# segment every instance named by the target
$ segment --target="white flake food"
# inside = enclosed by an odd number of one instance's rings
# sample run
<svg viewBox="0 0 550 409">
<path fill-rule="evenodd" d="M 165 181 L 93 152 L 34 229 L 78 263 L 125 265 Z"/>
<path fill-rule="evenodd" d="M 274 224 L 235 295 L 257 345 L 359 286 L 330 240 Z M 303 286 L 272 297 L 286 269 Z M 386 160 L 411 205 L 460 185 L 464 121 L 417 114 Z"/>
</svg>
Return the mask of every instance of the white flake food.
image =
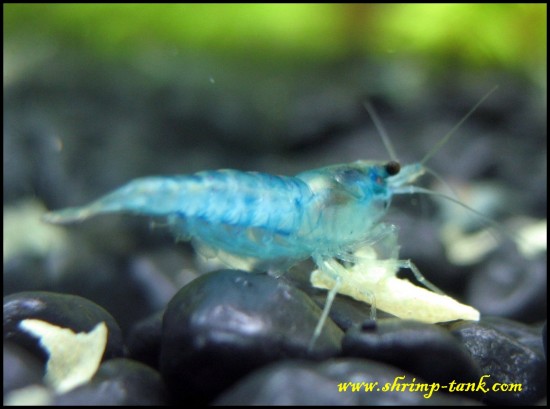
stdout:
<svg viewBox="0 0 550 409">
<path fill-rule="evenodd" d="M 376 308 L 389 313 L 403 319 L 410 319 L 428 323 L 448 322 L 461 319 L 478 321 L 480 316 L 479 311 L 467 305 L 462 304 L 450 297 L 417 286 L 407 280 L 396 277 L 398 268 L 393 260 L 381 260 L 364 258 L 348 269 L 340 265 L 338 268 L 341 280 L 338 292 L 363 302 L 370 303 L 374 300 Z M 325 289 L 333 289 L 336 283 L 334 279 L 319 268 L 311 274 L 311 282 L 314 287 Z"/>
<path fill-rule="evenodd" d="M 44 381 L 51 387 L 58 393 L 64 393 L 84 383 L 88 382 L 97 371 L 106 347 L 108 331 L 105 321 L 98 323 L 92 331 L 76 333 L 70 329 L 60 327 L 38 319 L 27 319 L 20 322 L 19 327 L 40 340 L 40 344 L 48 351 L 49 355 Z"/>
</svg>

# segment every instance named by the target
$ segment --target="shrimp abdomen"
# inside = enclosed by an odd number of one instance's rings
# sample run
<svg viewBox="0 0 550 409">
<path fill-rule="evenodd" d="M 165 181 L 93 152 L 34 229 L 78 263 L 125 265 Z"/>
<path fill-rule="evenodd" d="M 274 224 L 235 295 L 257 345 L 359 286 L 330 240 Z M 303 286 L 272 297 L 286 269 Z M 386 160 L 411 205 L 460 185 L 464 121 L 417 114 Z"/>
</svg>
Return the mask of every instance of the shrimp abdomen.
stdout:
<svg viewBox="0 0 550 409">
<path fill-rule="evenodd" d="M 207 224 L 265 228 L 270 230 L 290 233 L 299 228 L 302 211 L 310 193 L 306 184 L 299 179 L 253 172 L 243 172 L 231 170 L 201 172 L 191 175 L 164 177 L 149 177 L 137 179 L 85 206 L 65 209 L 46 214 L 43 220 L 53 223 L 67 223 L 81 221 L 99 214 L 126 212 L 151 216 L 169 216 L 171 220 L 179 218 L 186 219 L 199 219 Z"/>
</svg>

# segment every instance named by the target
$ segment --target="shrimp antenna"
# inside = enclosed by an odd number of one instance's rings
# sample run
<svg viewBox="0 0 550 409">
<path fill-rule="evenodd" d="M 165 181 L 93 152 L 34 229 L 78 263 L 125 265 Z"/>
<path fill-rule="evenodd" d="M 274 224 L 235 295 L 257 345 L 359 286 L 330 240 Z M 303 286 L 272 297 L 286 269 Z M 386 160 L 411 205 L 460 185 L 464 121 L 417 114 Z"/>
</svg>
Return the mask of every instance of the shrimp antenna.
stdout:
<svg viewBox="0 0 550 409">
<path fill-rule="evenodd" d="M 444 137 L 437 142 L 434 146 L 424 157 L 420 162 L 421 165 L 423 165 L 446 143 L 460 126 L 474 113 L 477 109 L 490 95 L 495 92 L 498 87 L 498 84 L 482 97 L 480 101 L 475 104 L 467 113 Z"/>
<path fill-rule="evenodd" d="M 520 241 L 524 241 L 523 237 L 511 231 L 495 220 L 460 201 L 459 199 L 436 191 L 418 186 L 410 185 L 399 188 L 395 190 L 395 194 L 423 194 L 442 198 L 450 201 L 473 213 L 489 226 L 493 227 L 497 231 L 504 235 L 518 246 Z"/>
<path fill-rule="evenodd" d="M 371 103 L 367 101 L 363 104 L 374 123 L 377 130 L 381 137 L 386 149 L 390 156 L 390 159 L 394 161 L 398 161 L 397 156 L 395 150 L 387 133 L 380 119 Z"/>
</svg>

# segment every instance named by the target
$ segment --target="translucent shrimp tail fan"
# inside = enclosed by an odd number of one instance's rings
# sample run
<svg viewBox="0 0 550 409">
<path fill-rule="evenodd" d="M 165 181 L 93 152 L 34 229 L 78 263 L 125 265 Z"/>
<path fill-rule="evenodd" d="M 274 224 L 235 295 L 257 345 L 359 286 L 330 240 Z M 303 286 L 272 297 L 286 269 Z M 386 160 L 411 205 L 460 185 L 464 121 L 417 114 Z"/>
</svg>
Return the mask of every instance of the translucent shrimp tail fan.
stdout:
<svg viewBox="0 0 550 409">
<path fill-rule="evenodd" d="M 180 211 L 189 212 L 196 201 L 197 196 L 201 196 L 200 191 L 196 192 L 196 183 L 191 176 L 180 176 L 178 177 L 149 177 L 137 179 L 98 199 L 85 206 L 68 208 L 48 213 L 43 216 L 44 221 L 57 224 L 69 223 L 81 221 L 100 214 L 125 212 L 154 216 L 164 216 Z"/>
</svg>

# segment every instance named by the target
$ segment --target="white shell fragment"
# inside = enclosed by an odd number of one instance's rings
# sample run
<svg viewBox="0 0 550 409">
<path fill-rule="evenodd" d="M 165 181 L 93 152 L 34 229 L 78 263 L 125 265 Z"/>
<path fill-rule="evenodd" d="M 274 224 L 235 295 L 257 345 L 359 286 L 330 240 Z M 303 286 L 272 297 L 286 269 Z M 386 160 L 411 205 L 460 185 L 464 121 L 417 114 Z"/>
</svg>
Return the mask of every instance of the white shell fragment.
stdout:
<svg viewBox="0 0 550 409">
<path fill-rule="evenodd" d="M 100 364 L 107 342 L 108 329 L 104 322 L 98 323 L 90 333 L 82 332 L 77 334 L 70 329 L 60 327 L 38 319 L 27 319 L 20 322 L 19 327 L 36 337 L 40 339 L 40 343 L 49 352 L 49 359 L 47 363 L 46 374 L 44 379 L 47 385 L 51 387 L 58 393 L 63 393 L 89 381 L 96 372 Z"/>
<path fill-rule="evenodd" d="M 460 319 L 478 321 L 480 316 L 479 311 L 467 305 L 462 304 L 448 296 L 439 294 L 418 286 L 405 279 L 396 278 L 397 266 L 390 260 L 371 260 L 360 262 L 349 268 L 342 268 L 346 273 L 340 275 L 341 282 L 338 292 L 363 302 L 371 303 L 374 298 L 376 308 L 403 319 L 410 319 L 428 323 L 446 322 Z M 319 269 L 313 272 L 310 279 L 313 286 L 325 289 L 332 289 L 335 285 L 335 279 L 328 274 Z"/>
</svg>

